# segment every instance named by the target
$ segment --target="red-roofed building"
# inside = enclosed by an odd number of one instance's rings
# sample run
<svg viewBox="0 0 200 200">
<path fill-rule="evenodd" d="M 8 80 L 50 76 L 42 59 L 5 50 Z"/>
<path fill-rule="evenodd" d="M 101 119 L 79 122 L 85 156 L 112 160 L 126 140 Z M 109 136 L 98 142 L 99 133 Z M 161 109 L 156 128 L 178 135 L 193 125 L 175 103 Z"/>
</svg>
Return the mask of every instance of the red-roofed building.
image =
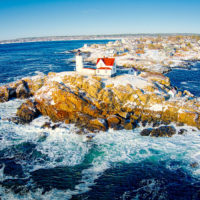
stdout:
<svg viewBox="0 0 200 200">
<path fill-rule="evenodd" d="M 96 67 L 97 67 L 96 71 L 96 75 L 105 76 L 111 76 L 115 74 L 116 72 L 116 67 L 115 58 L 98 58 L 97 60 Z"/>
<path fill-rule="evenodd" d="M 79 51 L 76 56 L 76 71 L 83 74 L 92 75 L 107 76 L 111 76 L 115 74 L 116 72 L 116 67 L 115 58 L 99 58 L 97 59 L 96 68 L 92 67 L 84 67 L 83 62 L 83 58 L 80 52 L 81 51 Z"/>
<path fill-rule="evenodd" d="M 97 64 L 101 61 L 103 61 L 103 63 L 107 66 L 113 66 L 115 61 L 115 58 L 98 58 L 97 61 L 96 65 L 99 65 Z"/>
</svg>

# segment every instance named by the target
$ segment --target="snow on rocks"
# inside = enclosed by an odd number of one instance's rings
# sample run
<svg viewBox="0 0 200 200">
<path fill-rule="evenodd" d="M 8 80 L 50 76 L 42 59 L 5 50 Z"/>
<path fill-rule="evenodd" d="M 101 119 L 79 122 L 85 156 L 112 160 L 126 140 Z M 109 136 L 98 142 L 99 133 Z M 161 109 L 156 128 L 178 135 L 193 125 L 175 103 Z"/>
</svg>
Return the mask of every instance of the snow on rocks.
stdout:
<svg viewBox="0 0 200 200">
<path fill-rule="evenodd" d="M 144 37 L 133 37 L 120 40 L 117 40 L 113 42 L 109 42 L 106 44 L 94 44 L 90 46 L 79 48 L 83 52 L 89 52 L 86 57 L 85 61 L 95 63 L 98 57 L 115 57 L 117 66 L 132 67 L 145 71 L 164 73 L 170 70 L 170 68 L 181 66 L 186 67 L 191 60 L 196 61 L 200 60 L 200 53 L 199 38 L 190 36 L 175 36 L 151 37 L 148 36 Z"/>
<path fill-rule="evenodd" d="M 131 129 L 137 126 L 137 120 L 140 119 L 143 121 L 148 120 L 165 121 L 173 121 L 178 123 L 182 123 L 200 128 L 200 101 L 194 97 L 188 96 L 187 92 L 183 93 L 177 90 L 177 94 L 172 97 L 168 92 L 173 89 L 170 85 L 170 81 L 163 75 L 158 73 L 146 72 L 141 73 L 139 76 L 128 74 L 119 75 L 112 78 L 103 78 L 96 76 L 85 76 L 81 75 L 76 72 L 63 72 L 59 73 L 50 73 L 38 80 L 38 85 L 34 85 L 33 100 L 33 104 L 38 111 L 43 115 L 47 116 L 54 122 L 75 123 L 79 128 L 81 133 L 85 133 L 85 128 L 89 131 L 94 131 L 96 129 L 105 131 L 109 128 L 122 128 Z M 6 98 L 7 92 L 2 92 L 1 98 L 7 100 Z M 116 116 L 115 118 L 116 124 L 110 123 L 111 117 Z M 34 114 L 34 110 L 28 108 L 27 113 Z M 6 86 L 0 87 L 0 91 L 5 91 Z M 25 82 L 30 83 L 32 79 L 27 78 Z M 31 120 L 33 119 L 30 115 L 27 120 Z M 21 108 L 26 107 L 25 103 Z M 17 85 L 17 83 L 13 83 L 12 85 Z M 116 122 L 120 120 L 120 124 Z M 27 84 L 27 87 L 32 85 Z"/>
<path fill-rule="evenodd" d="M 104 79 L 103 82 L 104 82 L 106 86 L 107 85 L 113 84 L 114 87 L 121 85 L 126 86 L 128 84 L 130 84 L 134 89 L 138 88 L 142 89 L 148 86 L 152 85 L 148 80 L 141 77 L 134 76 L 132 75 L 127 75 L 129 74 L 125 75 L 117 76 L 116 77 Z"/>
</svg>

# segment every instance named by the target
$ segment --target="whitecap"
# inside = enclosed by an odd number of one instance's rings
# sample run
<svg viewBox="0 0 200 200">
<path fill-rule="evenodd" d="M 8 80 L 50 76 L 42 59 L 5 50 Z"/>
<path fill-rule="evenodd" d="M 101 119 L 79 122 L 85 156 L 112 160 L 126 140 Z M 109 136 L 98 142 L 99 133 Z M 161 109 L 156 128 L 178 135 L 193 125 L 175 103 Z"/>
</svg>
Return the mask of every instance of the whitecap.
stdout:
<svg viewBox="0 0 200 200">
<path fill-rule="evenodd" d="M 179 84 L 186 85 L 189 83 L 184 81 Z"/>
<path fill-rule="evenodd" d="M 49 117 L 40 117 L 36 119 L 29 125 L 17 125 L 2 119 L 14 115 L 18 106 L 24 101 L 22 100 L 12 100 L 12 101 L 0 104 L 0 114 L 1 118 L 0 123 L 2 136 L 2 140 L 0 140 L 0 150 L 29 141 L 36 145 L 36 151 L 41 152 L 42 155 L 49 159 L 44 159 L 42 163 L 37 160 L 23 160 L 22 163 L 28 177 L 29 172 L 46 168 L 52 168 L 60 166 L 67 166 L 71 167 L 83 164 L 87 155 L 90 155 L 92 158 L 89 164 L 81 171 L 82 179 L 79 184 L 76 185 L 74 190 L 59 191 L 54 189 L 42 195 L 41 199 L 56 198 L 63 195 L 67 198 L 69 198 L 73 195 L 84 193 L 90 190 L 90 187 L 95 184 L 95 181 L 108 169 L 118 163 L 139 163 L 148 160 L 156 164 L 163 160 L 166 164 L 166 168 L 170 170 L 175 170 L 181 167 L 193 176 L 200 179 L 200 167 L 192 168 L 191 169 L 190 164 L 195 161 L 200 163 L 200 155 L 199 151 L 200 139 L 200 131 L 191 127 L 186 126 L 182 127 L 176 127 L 177 132 L 182 128 L 186 129 L 189 133 L 182 135 L 177 134 L 170 138 L 162 138 L 144 137 L 139 134 L 143 128 L 138 128 L 133 131 L 129 131 L 123 130 L 117 131 L 110 129 L 106 132 L 97 133 L 89 142 L 85 136 L 75 134 L 76 128 L 72 125 L 62 125 L 61 127 L 54 130 L 48 129 L 42 129 L 41 127 L 45 122 L 49 121 Z M 25 199 L 39 199 L 37 195 L 29 191 Z M 9 199 L 15 198 L 14 194 L 5 193 Z M 182 166 L 172 164 L 173 161 L 177 161 Z M 46 138 L 44 140 L 40 140 L 41 136 Z M 1 172 L 1 179 L 5 178 Z M 146 126 L 151 128 L 151 125 Z"/>
</svg>

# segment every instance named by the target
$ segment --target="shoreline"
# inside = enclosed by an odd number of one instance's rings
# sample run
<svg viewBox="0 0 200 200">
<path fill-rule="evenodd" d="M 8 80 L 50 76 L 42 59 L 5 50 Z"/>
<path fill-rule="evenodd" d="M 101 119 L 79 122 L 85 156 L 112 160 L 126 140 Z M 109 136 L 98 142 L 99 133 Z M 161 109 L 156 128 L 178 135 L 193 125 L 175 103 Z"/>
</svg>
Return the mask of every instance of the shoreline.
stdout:
<svg viewBox="0 0 200 200">
<path fill-rule="evenodd" d="M 100 131 L 106 131 L 110 128 L 117 130 L 125 129 L 128 130 L 134 130 L 140 122 L 145 126 L 152 123 L 159 127 L 140 134 L 144 136 L 161 137 L 170 137 L 177 133 L 173 127 L 168 125 L 173 122 L 180 126 L 187 125 L 200 129 L 200 101 L 187 90 L 183 92 L 174 89 L 171 85 L 169 78 L 161 74 L 157 74 L 149 72 L 143 72 L 138 76 L 127 74 L 121 75 L 111 78 L 101 78 L 97 76 L 87 76 L 79 74 L 76 72 L 66 72 L 54 73 L 52 72 L 45 76 L 26 77 L 18 81 L 0 87 L 0 100 L 2 103 L 10 100 L 14 98 L 27 99 L 18 109 L 15 117 L 7 120 L 19 124 L 25 124 L 29 123 L 34 119 L 41 115 L 49 117 L 52 122 L 63 122 L 66 124 L 76 124 L 78 134 L 96 133 Z M 43 127 L 51 127 L 51 124 L 44 124 Z"/>
<path fill-rule="evenodd" d="M 0 40 L 0 44 L 11 44 L 15 43 L 20 44 L 20 43 L 39 42 L 50 42 L 50 41 L 54 42 L 60 41 L 87 40 L 115 40 L 132 38 L 137 37 L 148 37 L 167 36 L 179 36 L 177 35 L 186 36 L 200 36 L 200 34 L 192 33 L 138 33 L 134 34 L 119 34 L 101 35 L 93 35 L 67 36 L 48 36 L 36 37 L 20 38 L 4 40 Z"/>
<path fill-rule="evenodd" d="M 77 41 L 82 40 L 82 41 L 86 40 L 85 41 L 89 40 L 93 41 L 92 40 L 96 41 L 94 40 L 115 40 L 122 39 L 117 37 L 115 38 L 116 37 L 106 38 L 108 37 L 102 38 L 104 37 L 96 38 L 81 38 L 77 37 L 79 38 L 72 38 L 66 39 L 68 38 L 62 39 L 37 39 L 32 40 L 28 38 L 26 39 L 19 39 L 13 40 L 6 42 L 8 41 L 4 42 L 6 41 L 0 41 L 0 45 L 9 44 L 18 44 L 29 43 L 44 42 L 55 42 L 70 41 Z"/>
<path fill-rule="evenodd" d="M 97 44 L 87 45 L 87 44 L 80 48 L 74 50 L 75 53 L 78 50 L 85 54 L 85 61 L 91 63 L 95 64 L 97 59 L 101 57 L 112 57 L 116 59 L 116 65 L 120 67 L 129 68 L 134 68 L 140 71 L 157 72 L 164 74 L 169 72 L 172 69 L 181 67 L 185 68 L 189 68 L 189 66 L 194 65 L 200 61 L 200 37 L 190 36 L 167 36 L 163 37 L 159 36 L 157 37 L 153 37 L 145 36 L 147 37 L 124 38 L 113 42 L 111 41 L 106 44 Z"/>
</svg>

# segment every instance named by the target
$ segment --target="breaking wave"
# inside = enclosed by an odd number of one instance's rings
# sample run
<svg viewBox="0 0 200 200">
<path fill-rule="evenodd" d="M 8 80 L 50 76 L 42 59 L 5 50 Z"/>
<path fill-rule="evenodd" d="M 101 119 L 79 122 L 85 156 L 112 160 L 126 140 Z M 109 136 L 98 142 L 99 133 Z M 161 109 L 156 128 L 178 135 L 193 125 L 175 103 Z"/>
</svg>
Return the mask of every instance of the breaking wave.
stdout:
<svg viewBox="0 0 200 200">
<path fill-rule="evenodd" d="M 125 199 L 131 196 L 140 198 L 150 195 L 167 197 L 168 193 L 167 185 L 164 179 L 169 179 L 170 173 L 174 174 L 178 171 L 190 177 L 194 184 L 200 180 L 200 167 L 191 168 L 191 163 L 200 163 L 200 153 L 199 149 L 200 141 L 200 132 L 190 127 L 181 127 L 188 130 L 188 134 L 182 135 L 177 134 L 171 138 L 160 138 L 144 137 L 140 136 L 141 127 L 132 131 L 115 131 L 111 129 L 107 132 L 102 132 L 96 135 L 92 140 L 88 140 L 86 136 L 75 134 L 75 127 L 72 125 L 62 125 L 54 130 L 40 128 L 49 119 L 45 117 L 41 117 L 35 120 L 29 125 L 15 125 L 4 118 L 13 116 L 17 108 L 22 102 L 22 100 L 14 100 L 9 102 L 0 104 L 0 123 L 1 127 L 0 134 L 0 191 L 0 198 L 5 199 L 58 199 L 62 197 L 69 199 L 75 196 L 85 195 L 94 198 L 96 189 L 98 184 L 105 189 L 104 195 L 109 197 L 112 190 L 117 194 Z M 126 179 L 130 176 L 137 176 L 138 172 L 141 178 L 132 189 L 127 191 L 131 182 L 124 181 L 125 188 L 121 187 L 115 180 L 119 176 Z M 155 179 L 155 175 L 146 178 L 142 176 L 141 172 L 146 170 L 151 173 L 155 173 L 155 169 L 159 170 L 158 174 L 163 171 L 163 181 L 159 177 Z M 110 188 L 107 192 L 104 184 L 113 185 L 114 189 Z M 176 127 L 178 132 L 180 127 Z"/>
</svg>

